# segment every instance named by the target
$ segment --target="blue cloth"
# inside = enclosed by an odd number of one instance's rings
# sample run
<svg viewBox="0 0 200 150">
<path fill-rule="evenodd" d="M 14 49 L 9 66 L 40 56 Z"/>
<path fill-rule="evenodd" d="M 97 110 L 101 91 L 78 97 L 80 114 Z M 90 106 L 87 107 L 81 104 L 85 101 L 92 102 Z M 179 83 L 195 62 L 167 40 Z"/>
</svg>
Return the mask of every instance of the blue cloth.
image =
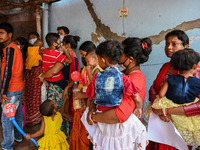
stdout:
<svg viewBox="0 0 200 150">
<path fill-rule="evenodd" d="M 14 138 L 18 140 L 20 140 L 22 139 L 22 135 L 16 128 L 15 130 L 12 121 L 10 121 L 8 117 L 3 113 L 3 109 L 2 110 L 2 118 L 1 118 L 3 130 L 3 140 L 1 144 L 2 148 L 5 149 L 9 150 L 13 150 L 13 148 L 12 146 L 14 142 Z M 23 129 L 23 119 L 22 106 L 21 99 L 23 91 L 23 90 L 15 92 L 8 91 L 6 96 L 10 98 L 11 98 L 10 101 L 12 103 L 16 106 L 16 112 L 15 119 L 20 128 Z M 5 102 L 6 105 L 9 102 Z M 3 108 L 3 104 L 2 107 Z"/>
<path fill-rule="evenodd" d="M 183 104 L 191 102 L 195 101 L 196 96 L 197 98 L 200 92 L 200 79 L 199 79 L 195 77 L 189 77 L 185 83 L 185 77 L 180 75 L 169 75 L 167 80 L 168 84 L 169 85 L 168 90 L 166 94 L 166 97 L 174 102 L 174 103 L 179 104 Z"/>
<path fill-rule="evenodd" d="M 95 98 L 94 102 L 99 105 L 111 107 L 120 105 L 122 98 L 123 94 L 123 90 L 124 86 L 122 78 L 122 73 L 119 71 L 117 67 L 108 67 L 103 71 L 98 73 L 95 82 Z"/>
</svg>

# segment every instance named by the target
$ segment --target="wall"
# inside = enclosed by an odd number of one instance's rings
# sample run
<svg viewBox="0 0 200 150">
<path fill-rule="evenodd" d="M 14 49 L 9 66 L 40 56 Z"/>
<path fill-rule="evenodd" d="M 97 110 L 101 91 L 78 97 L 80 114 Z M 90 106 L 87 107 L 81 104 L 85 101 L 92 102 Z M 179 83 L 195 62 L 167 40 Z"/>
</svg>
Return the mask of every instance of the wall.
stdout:
<svg viewBox="0 0 200 150">
<path fill-rule="evenodd" d="M 123 0 L 64 0 L 52 4 L 50 8 L 50 17 L 49 15 L 50 23 L 50 32 L 56 32 L 57 27 L 62 25 L 67 26 L 70 30 L 72 35 L 78 35 L 82 38 L 79 44 L 87 40 L 92 40 L 97 43 L 106 39 L 116 39 L 120 41 L 126 37 L 151 37 L 154 43 L 153 47 L 153 51 L 148 62 L 141 66 L 142 71 L 146 77 L 147 88 L 147 92 L 145 102 L 145 106 L 148 102 L 148 90 L 156 76 L 162 64 L 169 60 L 164 53 L 164 37 L 169 30 L 175 28 L 184 30 L 189 35 L 190 39 L 190 47 L 200 52 L 200 13 L 199 9 L 200 1 L 198 0 L 193 0 L 192 3 L 187 0 L 139 0 L 125 0 L 125 7 L 129 7 L 129 14 L 128 18 L 124 19 L 124 23 L 125 37 L 122 36 L 123 30 L 123 20 L 118 18 L 118 13 L 119 9 L 123 7 Z M 89 6 L 90 2 L 93 4 L 93 7 Z M 96 13 L 96 17 L 94 17 Z"/>
</svg>

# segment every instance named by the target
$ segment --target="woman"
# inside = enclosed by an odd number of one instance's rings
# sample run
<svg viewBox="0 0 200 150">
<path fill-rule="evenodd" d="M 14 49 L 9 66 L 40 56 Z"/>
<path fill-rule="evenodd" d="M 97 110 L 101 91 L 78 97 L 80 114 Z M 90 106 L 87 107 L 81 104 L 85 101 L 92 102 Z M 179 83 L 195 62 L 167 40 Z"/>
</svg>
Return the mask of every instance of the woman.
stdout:
<svg viewBox="0 0 200 150">
<path fill-rule="evenodd" d="M 119 65 L 124 68 L 124 72 L 132 81 L 134 85 L 138 87 L 140 91 L 139 94 L 143 101 L 144 101 L 146 89 L 145 77 L 144 76 L 140 69 L 140 64 L 141 64 L 147 61 L 152 50 L 151 45 L 151 40 L 148 38 L 143 39 L 135 38 L 127 38 L 126 40 L 122 42 L 122 43 L 124 47 L 124 52 L 121 57 L 119 61 Z M 106 123 L 110 124 L 121 123 L 125 122 L 131 115 L 134 110 L 134 114 L 135 113 L 139 111 L 142 111 L 142 108 L 137 108 L 134 102 L 130 96 L 129 98 L 123 99 L 122 100 L 121 104 L 114 109 L 109 110 L 102 113 L 96 113 L 92 115 L 92 118 L 94 122 L 99 122 Z M 142 148 L 145 149 L 145 147 Z"/>
<path fill-rule="evenodd" d="M 41 88 L 42 84 L 39 79 L 38 77 L 42 72 L 42 54 L 40 49 L 43 45 L 42 41 L 40 40 L 38 36 L 34 35 L 38 38 L 36 39 L 38 40 L 34 41 L 33 46 L 28 47 L 26 62 L 25 81 L 25 87 L 24 94 L 25 98 L 26 116 L 26 122 L 30 124 L 29 125 L 33 126 L 32 125 L 40 123 L 42 117 L 39 111 L 39 107 L 41 103 Z M 32 39 L 33 32 L 29 34 L 29 39 Z M 34 55 L 33 53 L 34 51 Z"/>
<path fill-rule="evenodd" d="M 174 30 L 170 32 L 165 36 L 166 45 L 165 46 L 165 53 L 167 57 L 171 58 L 173 54 L 177 51 L 185 48 L 189 48 L 189 39 L 187 35 L 183 31 L 179 30 Z M 176 74 L 180 73 L 177 71 L 172 67 L 170 62 L 166 63 L 165 63 L 160 70 L 158 75 L 154 82 L 149 91 L 149 98 L 152 103 L 156 98 L 160 89 L 166 80 L 168 76 L 169 75 Z M 152 142 L 150 142 L 147 148 L 147 150 L 152 150 L 150 149 L 159 150 L 171 150 L 176 149 L 171 146 L 160 143 Z M 200 69 L 198 67 L 197 73 L 194 75 L 198 78 L 200 78 L 200 72 L 199 74 Z M 168 120 L 168 118 L 161 116 L 160 118 L 163 120 Z M 191 146 L 190 148 L 192 148 Z"/>
</svg>

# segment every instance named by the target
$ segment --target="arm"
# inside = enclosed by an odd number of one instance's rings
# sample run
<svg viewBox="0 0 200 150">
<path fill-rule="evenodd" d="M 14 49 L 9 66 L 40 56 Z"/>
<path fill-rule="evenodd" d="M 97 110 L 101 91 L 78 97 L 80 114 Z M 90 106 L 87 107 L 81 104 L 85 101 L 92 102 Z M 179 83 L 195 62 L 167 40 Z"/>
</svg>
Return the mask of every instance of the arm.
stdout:
<svg viewBox="0 0 200 150">
<path fill-rule="evenodd" d="M 168 108 L 167 113 L 169 115 L 173 114 L 176 115 L 186 115 L 184 108 L 184 106 L 181 106 L 173 108 Z M 156 109 L 152 108 L 153 112 L 158 115 L 163 115 L 162 110 L 163 109 Z"/>
<path fill-rule="evenodd" d="M 141 118 L 142 114 L 143 102 L 141 98 L 138 93 L 134 95 L 137 97 L 133 97 L 132 95 L 132 98 L 136 105 L 136 108 L 134 110 L 134 114 L 139 118 Z"/>
<path fill-rule="evenodd" d="M 50 78 L 57 74 L 57 73 L 63 69 L 64 65 L 61 63 L 57 62 L 53 67 L 41 75 L 42 78 Z"/>
<path fill-rule="evenodd" d="M 69 98 L 69 94 L 68 93 L 71 88 L 72 90 L 73 84 L 74 86 L 74 81 L 71 81 L 65 88 L 63 92 L 63 100 L 68 100 Z"/>
<path fill-rule="evenodd" d="M 91 66 L 89 65 L 86 66 L 87 74 L 88 76 L 90 81 L 91 81 L 93 77 L 91 71 L 92 73 L 91 68 Z"/>
<path fill-rule="evenodd" d="M 163 86 L 162 86 L 159 92 L 159 96 L 162 97 L 164 97 L 165 96 L 168 89 L 168 82 L 166 80 Z"/>
<path fill-rule="evenodd" d="M 72 62 L 72 60 L 68 51 L 66 50 L 64 50 L 64 52 L 67 58 L 66 57 L 65 62 L 69 63 L 70 65 Z"/>
<path fill-rule="evenodd" d="M 12 69 L 14 57 L 14 48 L 10 47 L 9 46 L 6 50 L 6 64 L 3 77 L 1 91 L 2 102 L 3 106 L 5 104 L 5 100 L 8 101 L 8 97 L 7 99 L 6 95 L 8 91 L 9 86 L 12 74 Z"/>
<path fill-rule="evenodd" d="M 44 118 L 42 118 L 41 127 L 40 125 L 40 130 L 33 134 L 28 134 L 24 136 L 25 138 L 29 140 L 29 139 L 38 137 L 44 134 L 45 125 L 44 120 Z"/>
<path fill-rule="evenodd" d="M 94 122 L 100 122 L 110 124 L 120 123 L 120 122 L 115 112 L 115 109 L 111 109 L 111 110 L 106 111 L 102 113 L 96 113 L 92 115 L 92 118 Z"/>
</svg>

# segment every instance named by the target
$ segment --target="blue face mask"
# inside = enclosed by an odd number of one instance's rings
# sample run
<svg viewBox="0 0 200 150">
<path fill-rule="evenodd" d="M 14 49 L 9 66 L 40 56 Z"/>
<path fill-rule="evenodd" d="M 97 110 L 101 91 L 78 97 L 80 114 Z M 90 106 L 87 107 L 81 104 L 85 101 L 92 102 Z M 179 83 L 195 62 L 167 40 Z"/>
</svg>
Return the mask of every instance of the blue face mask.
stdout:
<svg viewBox="0 0 200 150">
<path fill-rule="evenodd" d="M 63 42 L 64 36 L 60 36 L 60 41 Z"/>
<path fill-rule="evenodd" d="M 29 42 L 31 45 L 35 45 L 34 44 L 37 40 L 37 38 L 33 39 L 30 39 Z"/>
</svg>

